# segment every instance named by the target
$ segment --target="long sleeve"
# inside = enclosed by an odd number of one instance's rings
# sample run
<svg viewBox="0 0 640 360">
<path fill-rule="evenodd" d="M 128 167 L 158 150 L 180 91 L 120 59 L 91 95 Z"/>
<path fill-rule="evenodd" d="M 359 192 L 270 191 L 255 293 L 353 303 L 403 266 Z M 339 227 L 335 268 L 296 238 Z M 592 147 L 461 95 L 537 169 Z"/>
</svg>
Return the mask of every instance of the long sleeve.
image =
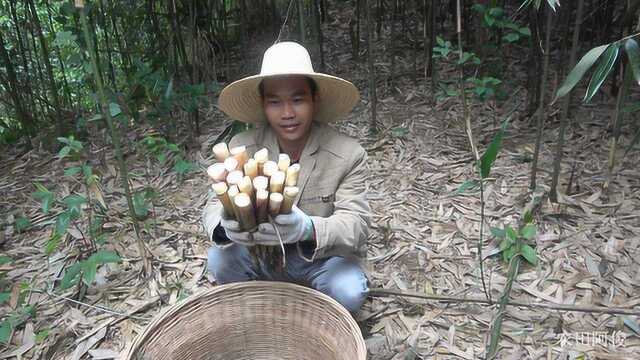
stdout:
<svg viewBox="0 0 640 360">
<path fill-rule="evenodd" d="M 333 255 L 352 256 L 360 257 L 367 254 L 361 254 L 368 237 L 371 218 L 371 210 L 366 197 L 366 186 L 365 181 L 368 175 L 367 158 L 366 151 L 360 147 L 351 160 L 353 165 L 351 169 L 342 180 L 335 194 L 334 211 L 332 215 L 328 217 L 310 216 L 314 227 L 315 234 L 316 248 L 311 259 L 305 256 L 310 262 L 315 259 Z M 303 254 L 309 253 L 305 250 Z"/>
</svg>

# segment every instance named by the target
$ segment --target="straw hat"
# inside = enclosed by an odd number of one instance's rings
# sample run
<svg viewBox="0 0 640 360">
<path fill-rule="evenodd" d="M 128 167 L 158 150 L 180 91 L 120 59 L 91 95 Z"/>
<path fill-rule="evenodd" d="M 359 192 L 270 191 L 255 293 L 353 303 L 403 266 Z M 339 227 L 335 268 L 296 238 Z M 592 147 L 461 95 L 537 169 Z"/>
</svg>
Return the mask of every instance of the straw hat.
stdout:
<svg viewBox="0 0 640 360">
<path fill-rule="evenodd" d="M 259 85 L 263 79 L 269 77 L 299 75 L 305 76 L 313 79 L 317 85 L 317 99 L 314 120 L 320 122 L 331 122 L 339 120 L 350 112 L 359 99 L 359 92 L 352 83 L 338 77 L 315 72 L 313 68 L 309 54 L 303 46 L 294 42 L 280 42 L 266 50 L 263 59 L 260 74 L 238 80 L 225 87 L 222 91 L 219 98 L 219 108 L 232 118 L 247 123 L 258 123 L 266 121 L 259 89 Z"/>
</svg>

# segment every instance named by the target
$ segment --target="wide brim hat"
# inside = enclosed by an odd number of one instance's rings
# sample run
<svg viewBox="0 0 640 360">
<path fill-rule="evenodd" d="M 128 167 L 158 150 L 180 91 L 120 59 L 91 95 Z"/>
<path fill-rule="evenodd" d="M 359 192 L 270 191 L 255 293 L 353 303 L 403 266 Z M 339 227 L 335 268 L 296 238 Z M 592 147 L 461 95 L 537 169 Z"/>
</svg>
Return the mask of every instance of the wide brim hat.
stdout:
<svg viewBox="0 0 640 360">
<path fill-rule="evenodd" d="M 266 78 L 298 75 L 308 77 L 314 80 L 317 86 L 317 93 L 314 120 L 325 123 L 338 121 L 346 116 L 353 108 L 359 99 L 359 93 L 356 87 L 350 82 L 341 78 L 314 71 L 309 54 L 305 48 L 296 42 L 278 42 L 265 51 L 260 74 L 251 76 L 235 81 L 224 88 L 219 97 L 218 107 L 233 119 L 248 123 L 261 123 L 266 121 L 259 89 L 260 83 Z"/>
</svg>

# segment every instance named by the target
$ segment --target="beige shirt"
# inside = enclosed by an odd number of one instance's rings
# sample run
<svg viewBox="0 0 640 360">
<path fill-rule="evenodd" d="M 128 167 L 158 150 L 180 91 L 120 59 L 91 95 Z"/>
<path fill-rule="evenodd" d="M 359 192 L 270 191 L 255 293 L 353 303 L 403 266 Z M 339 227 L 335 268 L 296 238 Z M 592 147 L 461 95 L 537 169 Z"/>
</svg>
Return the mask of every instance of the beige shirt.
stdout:
<svg viewBox="0 0 640 360">
<path fill-rule="evenodd" d="M 301 167 L 298 183 L 300 190 L 295 204 L 311 218 L 314 226 L 317 247 L 311 260 L 333 256 L 355 257 L 362 258 L 366 257 L 366 246 L 371 218 L 371 210 L 366 198 L 366 189 L 365 180 L 368 174 L 368 168 L 366 164 L 367 154 L 356 140 L 340 133 L 328 125 L 314 122 L 306 145 L 299 161 Z M 276 135 L 267 124 L 255 129 L 235 135 L 230 142 L 229 147 L 245 145 L 250 156 L 260 149 L 266 147 L 269 152 L 270 160 L 278 161 L 279 147 Z M 214 195 L 208 202 L 203 211 L 203 223 L 210 240 L 215 228 L 220 222 L 221 205 Z"/>
</svg>

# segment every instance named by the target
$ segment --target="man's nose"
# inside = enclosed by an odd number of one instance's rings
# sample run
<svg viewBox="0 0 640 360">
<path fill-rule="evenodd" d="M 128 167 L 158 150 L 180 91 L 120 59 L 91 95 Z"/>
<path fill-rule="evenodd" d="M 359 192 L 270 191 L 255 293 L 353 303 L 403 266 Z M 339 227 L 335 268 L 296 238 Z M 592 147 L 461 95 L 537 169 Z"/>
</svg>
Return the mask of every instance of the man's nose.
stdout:
<svg viewBox="0 0 640 360">
<path fill-rule="evenodd" d="M 289 102 L 285 102 L 282 116 L 283 118 L 288 119 L 295 117 L 295 112 L 293 107 L 291 103 Z"/>
</svg>

